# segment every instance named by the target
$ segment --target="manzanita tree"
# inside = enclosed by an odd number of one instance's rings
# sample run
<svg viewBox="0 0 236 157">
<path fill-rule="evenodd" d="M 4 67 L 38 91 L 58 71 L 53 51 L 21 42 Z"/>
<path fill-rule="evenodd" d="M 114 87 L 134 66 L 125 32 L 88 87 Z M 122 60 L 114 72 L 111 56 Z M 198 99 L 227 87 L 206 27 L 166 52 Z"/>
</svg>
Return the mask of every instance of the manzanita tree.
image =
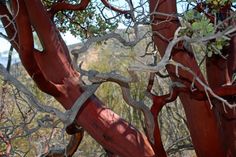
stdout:
<svg viewBox="0 0 236 157">
<path fill-rule="evenodd" d="M 163 106 L 179 97 L 184 107 L 188 126 L 197 156 L 202 157 L 231 157 L 236 156 L 236 127 L 235 96 L 236 92 L 235 81 L 236 64 L 235 35 L 235 21 L 234 2 L 230 0 L 219 1 L 215 0 L 193 0 L 184 2 L 187 6 L 183 14 L 176 13 L 178 4 L 184 1 L 177 2 L 173 0 L 155 0 L 135 2 L 131 0 L 127 0 L 125 8 L 115 7 L 115 3 L 104 0 L 99 1 L 82 0 L 78 2 L 74 0 L 69 1 L 61 0 L 54 1 L 26 0 L 0 0 L 0 15 L 3 26 L 7 34 L 2 36 L 7 39 L 18 53 L 23 65 L 33 80 L 42 91 L 53 96 L 68 111 L 64 113 L 49 106 L 44 106 L 34 99 L 27 89 L 21 86 L 1 67 L 1 74 L 10 82 L 16 85 L 18 89 L 24 92 L 32 103 L 42 111 L 56 114 L 67 127 L 67 132 L 74 135 L 65 152 L 50 152 L 45 156 L 71 156 L 76 150 L 82 138 L 82 131 L 75 126 L 79 125 L 84 129 L 107 150 L 109 156 L 136 157 L 150 156 L 163 157 L 167 156 L 162 143 L 157 117 Z M 159 53 L 162 57 L 158 63 L 155 59 L 152 65 L 139 65 L 129 67 L 130 78 L 126 78 L 115 72 L 107 73 L 100 73 L 96 71 L 86 71 L 77 66 L 78 54 L 88 49 L 92 42 L 100 42 L 113 37 L 126 46 L 133 46 L 145 37 L 150 34 L 153 45 L 152 53 L 155 57 Z M 145 121 L 145 133 L 140 132 L 109 109 L 93 94 L 100 85 L 106 81 L 116 82 L 121 88 L 124 100 L 133 107 L 143 112 Z M 138 80 L 137 71 L 147 71 L 150 75 L 147 92 L 152 101 L 152 105 L 149 109 L 143 101 L 136 101 L 131 97 L 129 84 Z M 152 92 L 153 84 L 155 75 L 159 75 L 164 68 L 167 72 L 172 81 L 170 94 L 164 95 L 157 95 Z M 60 31 L 69 31 L 84 38 L 85 43 L 83 47 L 72 51 L 73 57 L 72 62 L 68 49 L 60 35 Z M 126 39 L 113 30 L 119 25 L 119 20 L 128 20 L 130 25 L 134 32 L 130 40 Z M 34 47 L 33 32 L 36 32 L 44 50 L 40 51 Z M 151 32 L 140 35 L 139 28 L 140 24 L 151 26 Z M 110 19 L 106 14 L 108 10 L 112 10 L 115 15 Z M 81 76 L 86 76 L 92 84 L 86 85 Z M 206 72 L 202 71 L 200 66 L 205 63 Z M 203 55 L 202 62 L 198 62 L 198 55 Z M 150 45 L 147 45 L 146 50 L 150 50 Z M 95 6 L 104 5 L 100 8 Z"/>
</svg>

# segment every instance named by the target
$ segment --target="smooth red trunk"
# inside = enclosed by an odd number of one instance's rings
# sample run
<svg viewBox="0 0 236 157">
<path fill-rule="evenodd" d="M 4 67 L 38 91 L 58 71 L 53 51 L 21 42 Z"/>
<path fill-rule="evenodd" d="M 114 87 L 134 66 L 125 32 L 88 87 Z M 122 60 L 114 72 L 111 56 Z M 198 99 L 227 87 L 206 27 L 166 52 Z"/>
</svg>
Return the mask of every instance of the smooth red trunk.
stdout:
<svg viewBox="0 0 236 157">
<path fill-rule="evenodd" d="M 223 146 L 221 132 L 219 128 L 220 127 L 214 114 L 210 107 L 209 103 L 206 101 L 197 101 L 190 98 L 188 94 L 180 94 L 180 98 L 183 104 L 185 112 L 187 118 L 188 126 L 196 152 L 199 157 L 225 157 L 226 155 L 225 150 Z M 153 17 L 153 22 L 152 29 L 154 32 L 156 31 L 168 39 L 172 38 L 179 24 L 175 17 L 171 22 L 170 20 L 164 21 L 168 17 L 161 17 L 157 15 Z M 194 58 L 186 51 L 175 50 L 174 54 L 172 57 L 174 60 L 186 66 L 191 68 L 200 78 L 203 78 L 201 74 L 200 70 Z M 161 1 L 154 0 L 150 0 L 150 6 L 151 12 L 158 12 L 175 15 L 176 13 L 176 1 L 170 0 L 159 0 Z M 154 41 L 157 46 L 160 53 L 163 56 L 168 43 L 159 36 L 154 34 Z M 193 77 L 184 71 L 180 71 L 179 75 L 189 80 L 193 80 Z M 167 69 L 173 79 L 177 77 L 173 75 L 175 72 L 175 68 L 170 66 Z"/>
<path fill-rule="evenodd" d="M 235 109 L 231 109 L 226 106 L 221 102 L 214 100 L 213 99 L 214 106 L 214 110 L 221 129 L 222 135 L 224 138 L 224 146 L 227 151 L 227 157 L 232 157 L 236 156 L 236 111 Z M 226 84 L 230 84 L 234 67 L 235 63 L 236 62 L 231 62 L 231 59 L 234 59 L 232 55 L 229 56 L 232 57 L 227 60 L 223 58 L 220 56 L 214 56 L 210 58 L 207 58 L 207 74 L 208 80 L 210 87 L 215 88 L 225 86 Z M 228 53 L 232 53 L 236 54 L 235 48 L 234 47 L 236 38 L 234 37 L 233 36 L 231 44 L 230 49 L 226 50 L 231 52 Z M 233 96 L 225 97 L 229 102 L 233 104 L 236 100 L 234 95 L 231 95 Z M 230 60 L 230 63 L 228 63 L 228 60 Z M 215 74 L 217 74 L 217 78 L 216 76 Z"/>
<path fill-rule="evenodd" d="M 79 86 L 77 79 L 79 79 L 79 74 L 72 68 L 68 50 L 65 44 L 47 12 L 40 1 L 36 0 L 19 0 L 20 9 L 16 18 L 16 24 L 18 32 L 17 41 L 20 48 L 15 47 L 18 51 L 23 64 L 28 72 L 40 89 L 47 93 L 52 95 L 67 109 L 71 108 L 71 107 L 81 94 L 83 92 Z M 107 150 L 122 157 L 154 157 L 155 155 L 153 150 L 148 140 L 145 135 L 141 133 L 131 125 L 122 119 L 116 114 L 105 106 L 99 99 L 92 95 L 83 106 L 79 114 L 76 119 L 77 123 L 80 125 L 96 140 Z M 33 26 L 39 37 L 44 49 L 42 53 L 34 49 L 33 44 L 31 25 Z M 14 30 L 7 29 L 8 35 L 12 36 Z M 15 1 L 13 5 L 14 10 L 17 10 Z"/>
</svg>

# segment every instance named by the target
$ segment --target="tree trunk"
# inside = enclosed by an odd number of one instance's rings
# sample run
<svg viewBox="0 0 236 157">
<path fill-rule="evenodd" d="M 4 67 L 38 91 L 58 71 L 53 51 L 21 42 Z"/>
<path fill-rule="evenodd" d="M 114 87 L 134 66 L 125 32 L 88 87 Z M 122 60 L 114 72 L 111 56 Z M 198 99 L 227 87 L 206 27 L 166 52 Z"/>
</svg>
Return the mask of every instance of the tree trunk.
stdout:
<svg viewBox="0 0 236 157">
<path fill-rule="evenodd" d="M 190 98 L 189 94 L 180 94 L 180 98 L 183 104 L 185 112 L 187 118 L 188 126 L 192 139 L 194 147 L 196 152 L 199 157 L 226 157 L 226 152 L 223 145 L 222 139 L 223 137 L 216 117 L 208 102 L 206 101 L 198 101 Z M 174 15 L 176 15 L 176 1 L 170 0 L 159 0 L 161 1 L 154 0 L 150 0 L 150 7 L 152 15 L 152 28 L 154 35 L 154 41 L 157 46 L 160 53 L 163 56 L 165 52 L 168 42 L 158 35 L 158 32 L 167 39 L 172 39 L 174 34 L 176 30 L 179 25 L 178 19 L 174 17 L 170 17 L 154 14 L 156 12 Z M 199 77 L 203 79 L 201 72 L 194 58 L 191 54 L 186 51 L 182 50 L 175 50 L 172 53 L 172 59 L 186 66 L 191 68 Z M 179 69 L 179 75 L 191 81 L 193 77 L 185 71 Z M 168 66 L 167 69 L 172 78 L 172 80 L 176 80 L 175 72 L 175 68 L 172 66 Z"/>
<path fill-rule="evenodd" d="M 231 109 L 226 106 L 221 102 L 217 101 L 213 99 L 212 101 L 214 104 L 214 108 L 215 114 L 219 123 L 223 137 L 224 137 L 224 146 L 227 151 L 227 157 L 232 157 L 236 156 L 236 111 L 235 109 Z M 236 62 L 230 62 L 233 64 L 228 64 L 227 60 L 218 55 L 214 55 L 213 57 L 209 58 L 207 58 L 207 75 L 209 84 L 211 88 L 215 88 L 223 86 L 227 84 L 230 85 L 232 81 L 233 65 Z M 236 56 L 234 45 L 235 45 L 234 41 L 232 41 L 236 39 L 234 36 L 231 43 L 230 49 L 227 49 L 227 54 L 232 53 Z M 231 96 L 229 97 L 225 97 L 228 101 L 229 102 L 233 104 L 236 100 L 236 96 Z M 229 55 L 231 58 L 228 58 L 228 61 L 232 59 L 233 56 Z"/>
<path fill-rule="evenodd" d="M 19 4 L 19 9 L 16 2 L 14 0 L 13 8 L 15 14 L 17 14 L 16 19 L 16 24 L 18 33 L 14 41 L 21 47 L 17 47 L 15 43 L 15 48 L 19 53 L 22 63 L 30 75 L 41 90 L 52 95 L 62 104 L 65 109 L 70 109 L 71 107 L 81 94 L 83 92 L 78 84 L 79 74 L 73 69 L 67 48 L 59 33 L 46 10 L 43 6 L 41 1 L 37 0 L 18 0 Z M 77 123 L 80 125 L 96 140 L 107 150 L 122 157 L 151 157 L 155 156 L 154 152 L 150 144 L 145 135 L 141 133 L 131 125 L 122 119 L 116 114 L 106 107 L 99 99 L 92 95 L 83 106 L 80 112 L 76 118 Z M 33 42 L 31 24 L 38 35 L 44 49 L 42 53 L 34 49 Z M 15 31 L 11 25 L 5 28 L 10 38 L 13 37 Z M 8 25 L 7 19 L 4 24 L 4 26 Z M 1 11 L 6 13 L 8 10 L 1 10 Z M 3 9 L 4 7 L 0 4 Z"/>
</svg>

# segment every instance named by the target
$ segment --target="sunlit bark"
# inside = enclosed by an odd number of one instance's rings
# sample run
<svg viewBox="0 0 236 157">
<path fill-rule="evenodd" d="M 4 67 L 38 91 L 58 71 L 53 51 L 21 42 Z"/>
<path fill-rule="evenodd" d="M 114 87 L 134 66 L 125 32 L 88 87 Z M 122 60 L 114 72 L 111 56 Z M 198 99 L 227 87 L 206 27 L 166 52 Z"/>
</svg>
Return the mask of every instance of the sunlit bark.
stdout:
<svg viewBox="0 0 236 157">
<path fill-rule="evenodd" d="M 20 55 L 20 57 L 24 66 L 39 88 L 45 92 L 52 95 L 67 109 L 71 108 L 71 107 L 83 91 L 79 86 L 77 81 L 73 78 L 79 78 L 79 74 L 73 68 L 69 56 L 69 52 L 56 27 L 50 19 L 50 15 L 42 5 L 41 1 L 35 0 L 19 0 L 20 7 L 18 12 L 16 3 L 13 7 L 16 15 L 16 23 L 18 34 L 17 38 L 20 46 L 19 48 L 16 47 Z M 123 157 L 129 157 L 131 156 L 140 157 L 146 156 L 150 157 L 155 155 L 146 137 L 136 129 L 122 119 L 116 114 L 104 106 L 103 103 L 94 96 L 92 96 L 84 105 L 76 120 L 79 125 L 80 125 L 107 150 L 115 154 L 117 154 Z M 34 49 L 33 44 L 31 25 L 37 33 L 41 42 L 43 47 L 42 53 Z M 13 37 L 14 30 L 8 30 L 8 35 Z"/>
<path fill-rule="evenodd" d="M 194 78 L 189 72 L 179 69 L 176 77 L 176 67 L 167 65 L 167 69 L 173 81 L 180 81 L 188 87 L 174 90 L 172 95 L 153 96 L 153 105 L 151 109 L 152 114 L 155 119 L 154 143 L 150 143 L 145 135 L 140 132 L 109 109 L 95 96 L 90 97 L 83 106 L 76 118 L 76 123 L 80 125 L 96 140 L 101 144 L 108 153 L 109 156 L 136 157 L 166 157 L 167 155 L 161 140 L 160 130 L 157 119 L 158 114 L 163 106 L 167 103 L 176 100 L 177 96 L 180 96 L 186 114 L 188 126 L 196 152 L 199 157 L 231 157 L 236 156 L 236 111 L 225 107 L 222 103 L 217 101 L 210 95 L 213 106 L 211 110 L 209 101 L 203 87 L 198 83 L 194 84 L 199 90 L 192 92 L 188 88 Z M 7 15 L 8 19 L 4 17 L 1 19 L 12 45 L 18 52 L 23 65 L 38 87 L 44 92 L 53 96 L 62 104 L 65 109 L 70 109 L 74 103 L 83 92 L 77 81 L 80 75 L 72 66 L 71 61 L 67 47 L 55 25 L 52 21 L 54 14 L 65 9 L 76 10 L 84 10 L 88 5 L 91 0 L 82 0 L 80 4 L 76 5 L 69 4 L 64 1 L 59 1 L 53 4 L 50 10 L 46 10 L 40 0 L 18 0 L 13 2 L 13 8 L 14 23 L 10 23 L 9 19 L 13 19 L 11 14 L 2 1 L 0 4 L 0 15 Z M 224 49 L 224 53 L 229 56 L 226 60 L 218 56 L 207 58 L 207 78 L 204 78 L 202 73 L 192 53 L 183 48 L 181 43 L 178 48 L 173 50 L 171 55 L 172 59 L 191 69 L 203 81 L 207 81 L 216 94 L 225 98 L 230 102 L 234 102 L 236 90 L 232 77 L 236 71 L 236 38 L 233 37 L 228 49 Z M 151 22 L 152 22 L 153 38 L 159 52 L 163 56 L 167 47 L 168 43 L 173 37 L 176 30 L 179 26 L 179 21 L 176 15 L 176 1 L 172 0 L 150 0 Z M 37 34 L 43 47 L 43 51 L 41 52 L 35 49 L 33 39 L 32 28 Z M 122 14 L 129 14 L 130 11 L 119 9 L 113 6 L 106 0 L 100 0 L 104 5 L 112 10 Z M 75 152 L 82 138 L 82 134 L 76 134 L 75 141 L 71 141 L 71 155 Z M 204 6 L 197 6 L 196 9 L 204 12 Z M 207 14 L 207 17 L 211 19 L 216 17 Z M 165 14 L 156 14 L 158 11 Z M 63 154 L 58 154 L 58 156 L 63 156 Z M 167 100 L 170 96 L 173 98 Z"/>
</svg>

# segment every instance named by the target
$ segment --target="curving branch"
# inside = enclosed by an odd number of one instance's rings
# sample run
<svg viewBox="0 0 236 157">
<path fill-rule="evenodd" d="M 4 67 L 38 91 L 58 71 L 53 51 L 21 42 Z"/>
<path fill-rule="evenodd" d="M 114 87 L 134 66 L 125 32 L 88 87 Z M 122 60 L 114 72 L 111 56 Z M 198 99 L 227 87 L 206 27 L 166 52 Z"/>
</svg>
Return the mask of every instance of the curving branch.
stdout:
<svg viewBox="0 0 236 157">
<path fill-rule="evenodd" d="M 76 117 L 82 107 L 85 103 L 96 91 L 100 85 L 100 83 L 94 83 L 96 84 L 89 85 L 81 95 L 75 102 L 73 106 L 72 105 L 71 109 L 67 110 L 64 114 L 65 115 L 63 121 L 66 127 L 70 126 L 75 120 Z"/>
<path fill-rule="evenodd" d="M 4 81 L 6 81 L 12 84 L 20 91 L 25 94 L 26 97 L 30 104 L 39 111 L 47 113 L 52 113 L 56 115 L 64 124 L 67 127 L 71 125 L 74 122 L 75 118 L 77 115 L 82 106 L 87 100 L 90 96 L 92 96 L 100 84 L 96 84 L 89 86 L 91 88 L 87 88 L 75 102 L 71 109 L 66 111 L 65 112 L 65 113 L 62 112 L 56 108 L 49 106 L 43 104 L 39 102 L 35 96 L 19 81 L 9 74 L 6 70 L 3 65 L 0 64 L 0 76 L 1 74 L 4 78 Z"/>
<path fill-rule="evenodd" d="M 52 83 L 46 80 L 45 75 L 44 77 L 35 59 L 34 54 L 34 53 L 38 53 L 38 51 L 34 49 L 34 46 L 33 35 L 30 22 L 28 18 L 28 14 L 26 10 L 25 4 L 23 0 L 18 0 L 17 2 L 13 1 L 13 8 L 16 13 L 17 10 L 19 6 L 20 8 L 18 14 L 15 19 L 17 28 L 17 34 L 18 44 L 20 45 L 19 49 L 16 49 L 19 53 L 20 58 L 24 66 L 29 74 L 33 79 L 41 90 L 45 92 L 54 96 L 56 96 L 60 95 L 60 91 L 59 91 L 57 86 L 56 86 Z M 27 38 L 24 37 L 27 36 Z"/>
<path fill-rule="evenodd" d="M 166 97 L 159 97 L 161 96 L 157 97 L 157 96 L 152 98 L 153 100 L 153 104 L 151 108 L 151 111 L 154 118 L 154 135 L 153 133 L 154 138 L 154 142 L 153 146 L 155 153 L 159 155 L 161 157 L 165 157 L 167 156 L 161 139 L 161 135 L 158 121 L 158 115 L 164 105 L 166 104 L 164 100 L 165 100 Z"/>
<path fill-rule="evenodd" d="M 130 12 L 131 11 L 125 10 L 124 10 L 117 8 L 113 6 L 106 0 L 101 0 L 104 5 L 108 8 L 114 11 L 122 14 L 126 14 Z"/>
<path fill-rule="evenodd" d="M 225 36 L 229 35 L 235 32 L 236 32 L 236 27 L 229 28 L 223 31 L 220 31 L 215 34 L 206 36 L 205 37 L 201 37 L 191 38 L 187 36 L 182 36 L 178 37 L 178 32 L 182 29 L 184 28 L 180 27 L 175 31 L 175 35 L 173 39 L 168 44 L 164 54 L 161 60 L 156 64 L 158 65 L 152 66 L 144 66 L 146 65 L 140 66 L 131 66 L 130 68 L 131 70 L 140 71 L 138 70 L 153 72 L 157 72 L 164 68 L 169 62 L 170 61 L 173 50 L 177 44 L 183 41 L 185 41 L 188 43 L 209 42 L 208 41 Z"/>
<path fill-rule="evenodd" d="M 128 105 L 132 106 L 132 107 L 142 111 L 144 115 L 145 118 L 146 128 L 148 135 L 149 139 L 153 144 L 154 140 L 153 136 L 154 126 L 154 121 L 151 113 L 149 109 L 144 103 L 143 101 L 137 101 L 133 99 L 131 94 L 130 89 L 129 83 L 138 81 L 138 78 L 136 74 L 132 71 L 128 71 L 131 77 L 132 78 L 127 78 L 122 76 L 119 74 L 114 72 L 108 73 L 100 73 L 96 71 L 86 71 L 81 69 L 81 67 L 80 65 L 78 70 L 82 76 L 87 76 L 90 82 L 91 81 L 93 83 L 97 83 L 112 82 L 116 83 L 120 86 L 122 93 L 123 98 Z"/>
<path fill-rule="evenodd" d="M 53 4 L 48 12 L 50 13 L 52 19 L 56 13 L 60 11 L 69 10 L 77 11 L 81 11 L 85 10 L 88 5 L 90 2 L 90 0 L 83 0 L 79 3 L 81 4 L 70 4 L 66 2 L 62 1 L 63 2 L 57 2 Z"/>
<path fill-rule="evenodd" d="M 35 108 L 39 111 L 47 113 L 52 113 L 57 115 L 60 119 L 64 119 L 63 112 L 55 108 L 41 104 L 35 96 L 19 81 L 6 71 L 6 70 L 2 64 L 0 64 L 0 76 L 1 74 L 4 78 L 3 80 L 8 82 L 12 84 L 20 91 L 25 95 L 29 103 Z"/>
<path fill-rule="evenodd" d="M 159 155 L 161 157 L 167 157 L 167 155 L 162 142 L 160 129 L 159 126 L 158 120 L 158 116 L 161 110 L 167 103 L 175 101 L 179 94 L 178 87 L 177 88 L 175 84 L 175 87 L 174 85 L 170 94 L 163 95 L 161 96 L 157 96 L 153 94 L 151 94 L 152 96 L 153 104 L 151 108 L 151 112 L 154 118 L 154 135 L 153 133 L 154 138 L 154 142 L 153 146 L 155 153 Z"/>
<path fill-rule="evenodd" d="M 139 41 L 143 39 L 142 37 L 136 39 L 132 41 L 128 41 L 123 38 L 120 34 L 113 32 L 100 36 L 96 37 L 92 37 L 88 39 L 80 49 L 76 49 L 72 50 L 71 54 L 76 54 L 77 52 L 77 54 L 87 51 L 90 46 L 94 43 L 96 42 L 100 42 L 106 40 L 111 39 L 113 38 L 117 40 L 125 46 L 129 46 L 132 47 L 136 45 Z M 143 38 L 145 36 L 144 34 Z"/>
<path fill-rule="evenodd" d="M 73 64 L 76 68 L 77 66 L 77 62 L 79 55 L 80 54 L 86 52 L 93 43 L 104 41 L 112 38 L 117 40 L 123 45 L 128 47 L 132 47 L 134 46 L 142 40 L 148 33 L 148 32 L 143 35 L 144 36 L 138 37 L 136 36 L 134 40 L 130 41 L 128 41 L 121 36 L 120 34 L 113 32 L 100 36 L 96 37 L 92 37 L 87 40 L 83 45 L 81 48 L 77 49 L 73 49 L 71 52 L 71 53 L 73 56 Z"/>
<path fill-rule="evenodd" d="M 218 100 L 224 104 L 222 105 L 225 105 L 229 107 L 231 109 L 235 108 L 236 106 L 235 102 L 232 102 L 235 104 L 230 104 L 227 100 L 222 97 L 218 95 L 217 94 L 213 89 L 209 87 L 210 86 L 197 76 L 198 75 L 193 72 L 195 71 L 193 71 L 189 68 L 185 66 L 180 63 L 174 62 L 176 61 L 171 61 L 170 64 L 177 66 L 188 72 L 193 76 L 194 80 L 200 84 L 203 88 L 205 92 L 205 94 L 209 101 L 210 101 L 209 98 L 212 97 Z M 226 94 L 230 94 L 234 93 L 236 89 L 234 88 L 236 87 L 232 86 L 227 89 L 227 88 L 224 89 L 228 91 L 227 92 Z M 222 94 L 223 96 L 223 89 L 218 90 L 217 89 L 218 93 L 218 94 Z M 231 90 L 228 89 L 231 88 Z M 211 108 L 213 107 L 212 105 Z M 210 104 L 211 106 L 211 103 Z"/>
<path fill-rule="evenodd" d="M 216 94 L 215 95 L 220 96 L 218 97 L 226 98 L 231 96 L 236 95 L 236 86 L 234 85 L 226 85 L 228 86 L 224 86 L 216 88 L 212 88 L 212 92 Z M 197 91 L 192 91 L 194 92 L 190 93 L 191 97 L 192 98 L 198 100 L 206 100 L 207 98 L 207 96 L 205 92 L 196 90 Z M 209 96 L 210 98 L 214 98 L 214 95 L 210 95 Z M 182 91 L 181 89 L 180 91 Z M 189 92 L 191 91 L 187 91 Z"/>
<path fill-rule="evenodd" d="M 199 84 L 201 88 L 202 88 L 206 91 L 205 95 L 209 94 L 206 92 L 208 92 L 215 98 L 219 100 L 224 104 L 230 108 L 234 108 L 235 106 L 234 104 L 230 104 L 229 102 L 218 95 L 210 88 L 208 84 L 203 81 L 196 73 L 189 68 L 184 65 L 180 63 L 174 62 L 176 61 L 171 60 L 171 54 L 173 51 L 174 46 L 181 41 L 186 41 L 190 43 L 202 41 L 202 42 L 206 42 L 212 39 L 214 39 L 221 36 L 229 35 L 234 32 L 236 31 L 236 27 L 234 27 L 225 30 L 221 32 L 220 31 L 215 34 L 200 38 L 190 38 L 186 36 L 178 37 L 177 38 L 178 32 L 181 28 L 177 29 L 173 40 L 169 42 L 165 51 L 164 55 L 159 63 L 155 66 L 147 66 L 143 65 L 139 66 L 134 66 L 129 69 L 134 70 L 143 70 L 151 72 L 157 72 L 164 68 L 168 65 L 173 65 L 175 66 L 176 76 L 179 77 L 179 71 L 178 69 L 179 67 L 184 70 L 190 73 L 192 78 L 195 80 L 196 80 L 197 85 Z M 235 91 L 230 90 L 229 93 L 233 92 Z"/>
</svg>

